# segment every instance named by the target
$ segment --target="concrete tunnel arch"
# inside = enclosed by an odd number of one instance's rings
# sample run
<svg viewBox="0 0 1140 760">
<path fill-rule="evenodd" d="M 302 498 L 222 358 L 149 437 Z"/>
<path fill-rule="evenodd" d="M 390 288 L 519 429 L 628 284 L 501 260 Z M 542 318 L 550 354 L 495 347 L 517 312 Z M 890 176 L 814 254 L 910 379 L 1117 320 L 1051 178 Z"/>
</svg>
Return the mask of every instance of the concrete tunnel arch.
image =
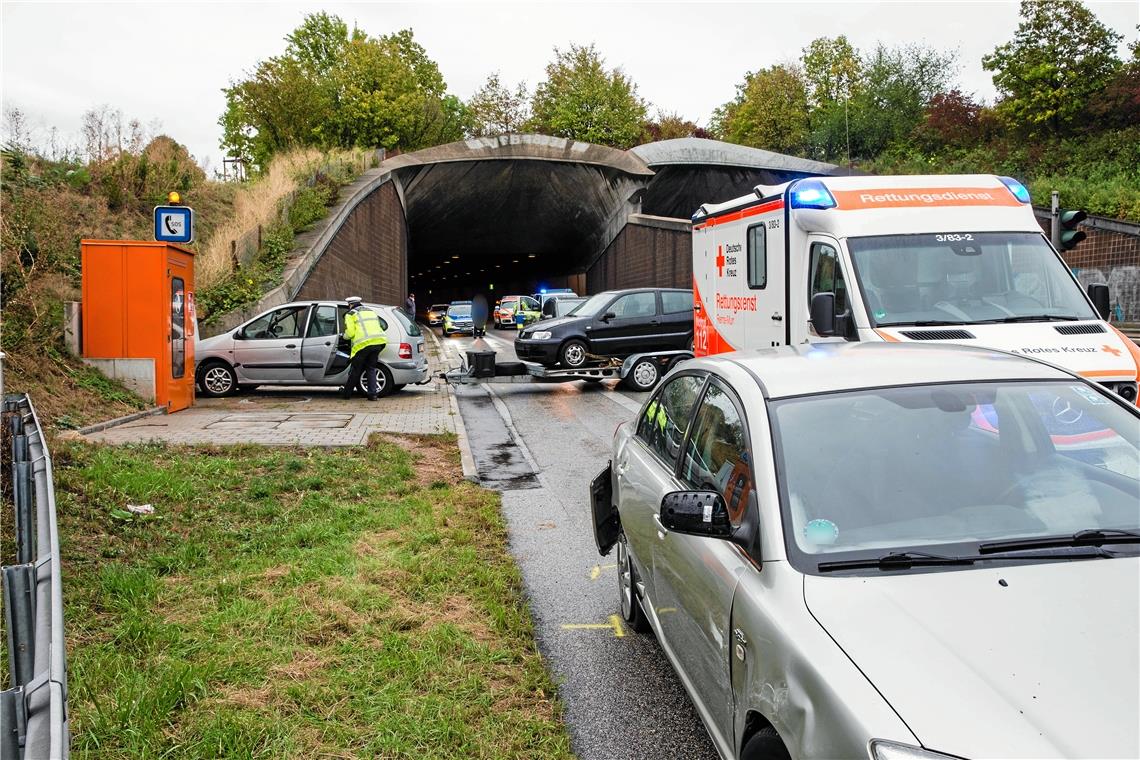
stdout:
<svg viewBox="0 0 1140 760">
<path fill-rule="evenodd" d="M 339 298 L 352 293 L 380 303 L 400 304 L 411 290 L 421 306 L 482 292 L 490 298 L 548 287 L 572 287 L 579 293 L 643 285 L 690 286 L 689 217 L 703 203 L 724 201 L 747 193 L 758 184 L 774 184 L 798 177 L 842 173 L 833 165 L 711 140 L 688 138 L 646 144 L 627 151 L 543 135 L 506 135 L 456 142 L 386 159 L 359 181 L 305 256 L 288 268 L 284 287 L 289 298 Z"/>
</svg>

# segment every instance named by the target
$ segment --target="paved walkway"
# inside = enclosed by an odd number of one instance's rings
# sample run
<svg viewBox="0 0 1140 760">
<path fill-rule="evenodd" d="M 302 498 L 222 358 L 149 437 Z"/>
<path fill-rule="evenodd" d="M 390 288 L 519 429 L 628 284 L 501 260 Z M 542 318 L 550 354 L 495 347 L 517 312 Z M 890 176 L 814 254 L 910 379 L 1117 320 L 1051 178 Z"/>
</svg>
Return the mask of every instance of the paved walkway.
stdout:
<svg viewBox="0 0 1140 760">
<path fill-rule="evenodd" d="M 193 408 L 170 415 L 152 416 L 84 436 L 88 440 L 113 444 L 123 444 L 159 441 L 174 444 L 247 444 L 318 446 L 364 445 L 373 432 L 413 434 L 455 433 L 457 425 L 453 407 L 445 385 L 438 379 L 421 387 L 412 385 L 388 397 L 371 402 L 364 398 L 340 399 L 336 389 L 303 387 L 272 389 L 263 388 L 241 396 L 221 399 L 199 399 Z M 433 374 L 442 368 L 437 345 L 429 335 L 426 342 Z"/>
</svg>

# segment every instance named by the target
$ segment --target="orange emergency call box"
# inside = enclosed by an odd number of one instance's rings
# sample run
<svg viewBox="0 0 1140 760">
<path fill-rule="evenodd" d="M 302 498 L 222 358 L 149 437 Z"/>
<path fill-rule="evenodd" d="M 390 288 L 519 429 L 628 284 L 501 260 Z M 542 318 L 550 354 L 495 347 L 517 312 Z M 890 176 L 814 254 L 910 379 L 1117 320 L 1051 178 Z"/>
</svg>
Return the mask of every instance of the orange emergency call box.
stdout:
<svg viewBox="0 0 1140 760">
<path fill-rule="evenodd" d="M 194 302 L 194 252 L 171 243 L 140 241 L 82 240 L 81 244 L 82 284 L 82 355 L 90 359 L 153 360 L 153 371 L 145 361 L 124 363 L 136 384 L 145 386 L 148 372 L 153 372 L 153 392 L 155 403 L 173 412 L 189 407 L 194 401 L 194 348 L 196 325 Z"/>
</svg>

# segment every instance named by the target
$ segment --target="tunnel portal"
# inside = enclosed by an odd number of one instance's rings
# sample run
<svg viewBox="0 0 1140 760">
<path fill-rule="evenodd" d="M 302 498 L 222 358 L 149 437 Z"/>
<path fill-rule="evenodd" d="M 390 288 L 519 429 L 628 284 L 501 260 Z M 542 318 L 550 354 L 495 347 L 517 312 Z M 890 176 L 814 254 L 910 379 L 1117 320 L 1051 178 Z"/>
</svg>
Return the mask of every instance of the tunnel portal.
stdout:
<svg viewBox="0 0 1140 760">
<path fill-rule="evenodd" d="M 372 171 L 376 176 L 315 258 L 296 295 L 302 298 L 341 297 L 348 280 L 366 299 L 400 304 L 408 292 L 415 292 L 420 305 L 485 294 L 488 298 L 568 286 L 583 294 L 601 289 L 651 285 L 688 287 L 691 281 L 688 221 L 700 204 L 721 202 L 748 193 L 758 184 L 776 184 L 800 177 L 841 173 L 832 165 L 710 140 L 687 138 L 646 144 L 627 151 L 540 135 L 510 135 L 457 142 L 389 158 Z"/>
</svg>

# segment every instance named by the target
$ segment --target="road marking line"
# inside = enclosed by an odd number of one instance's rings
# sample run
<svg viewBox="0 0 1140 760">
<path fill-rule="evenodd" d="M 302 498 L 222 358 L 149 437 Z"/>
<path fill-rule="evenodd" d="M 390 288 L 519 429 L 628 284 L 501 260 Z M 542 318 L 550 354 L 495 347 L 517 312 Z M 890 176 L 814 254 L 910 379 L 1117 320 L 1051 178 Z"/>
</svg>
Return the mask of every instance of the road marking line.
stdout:
<svg viewBox="0 0 1140 760">
<path fill-rule="evenodd" d="M 656 609 L 656 613 L 658 614 L 673 613 L 677 611 L 677 608 L 673 607 L 660 607 Z"/>
<path fill-rule="evenodd" d="M 615 638 L 621 638 L 626 635 L 619 616 L 617 614 L 609 616 L 609 623 L 573 624 L 562 624 L 560 627 L 564 630 L 598 630 L 607 629 L 612 630 Z"/>
<path fill-rule="evenodd" d="M 615 564 L 599 565 L 594 566 L 590 571 L 589 576 L 591 580 L 596 580 L 600 577 L 602 570 L 609 569 L 613 569 L 618 566 Z"/>
</svg>

